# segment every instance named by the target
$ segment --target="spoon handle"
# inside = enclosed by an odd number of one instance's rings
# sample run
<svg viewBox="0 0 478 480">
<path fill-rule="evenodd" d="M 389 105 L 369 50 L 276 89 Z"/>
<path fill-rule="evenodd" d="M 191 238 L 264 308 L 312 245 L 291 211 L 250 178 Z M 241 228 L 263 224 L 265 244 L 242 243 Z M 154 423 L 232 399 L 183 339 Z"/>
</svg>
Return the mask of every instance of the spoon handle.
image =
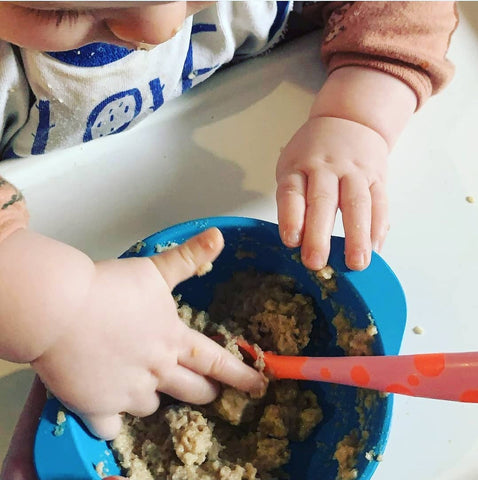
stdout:
<svg viewBox="0 0 478 480">
<path fill-rule="evenodd" d="M 474 403 L 478 403 L 478 352 L 464 352 L 462 353 L 438 353 L 392 356 L 306 357 L 290 357 L 265 353 L 264 358 L 267 370 L 277 378 L 287 378 L 318 381 L 362 387 L 377 390 L 414 396 Z"/>
</svg>

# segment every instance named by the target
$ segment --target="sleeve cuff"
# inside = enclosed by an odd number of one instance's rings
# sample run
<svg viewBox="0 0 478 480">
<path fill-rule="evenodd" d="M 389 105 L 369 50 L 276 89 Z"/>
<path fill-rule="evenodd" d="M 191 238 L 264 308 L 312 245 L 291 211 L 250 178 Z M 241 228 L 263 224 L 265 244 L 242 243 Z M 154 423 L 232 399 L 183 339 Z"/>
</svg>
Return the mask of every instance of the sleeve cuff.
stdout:
<svg viewBox="0 0 478 480">
<path fill-rule="evenodd" d="M 329 74 L 340 68 L 348 66 L 360 66 L 375 69 L 393 76 L 407 84 L 414 92 L 417 98 L 417 110 L 423 105 L 430 96 L 443 88 L 452 76 L 452 71 L 445 74 L 435 73 L 440 77 L 436 82 L 439 87 L 434 86 L 429 74 L 425 71 L 420 71 L 420 68 L 410 66 L 403 62 L 384 60 L 367 55 L 362 55 L 355 53 L 336 53 L 329 59 L 327 72 Z M 453 70 L 452 64 L 449 69 Z"/>
<path fill-rule="evenodd" d="M 12 185 L 0 177 L 0 242 L 17 230 L 28 226 L 29 214 L 22 193 L 19 191 Z"/>
</svg>

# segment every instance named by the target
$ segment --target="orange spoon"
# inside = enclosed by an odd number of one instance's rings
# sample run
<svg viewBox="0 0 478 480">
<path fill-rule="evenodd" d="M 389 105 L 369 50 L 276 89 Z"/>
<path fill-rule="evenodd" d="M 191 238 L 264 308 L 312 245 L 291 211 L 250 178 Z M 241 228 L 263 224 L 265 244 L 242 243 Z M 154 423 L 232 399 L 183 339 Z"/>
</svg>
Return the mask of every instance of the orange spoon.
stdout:
<svg viewBox="0 0 478 480">
<path fill-rule="evenodd" d="M 478 352 L 450 353 L 438 353 L 392 356 L 365 356 L 319 357 L 283 356 L 263 351 L 265 371 L 277 379 L 290 379 L 319 381 L 361 387 L 386 392 L 422 397 L 474 403 L 478 403 Z M 237 340 L 238 346 L 255 360 L 259 357 L 257 351 L 240 336 Z"/>
</svg>

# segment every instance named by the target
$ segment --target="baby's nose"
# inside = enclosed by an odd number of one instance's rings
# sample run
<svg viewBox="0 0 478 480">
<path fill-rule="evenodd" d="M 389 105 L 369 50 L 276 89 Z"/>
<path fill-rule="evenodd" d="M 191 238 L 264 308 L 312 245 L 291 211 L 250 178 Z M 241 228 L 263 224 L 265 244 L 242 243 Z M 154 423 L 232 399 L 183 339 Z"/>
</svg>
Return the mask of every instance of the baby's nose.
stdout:
<svg viewBox="0 0 478 480">
<path fill-rule="evenodd" d="M 159 4 L 122 9 L 113 13 L 105 19 L 105 21 L 110 31 L 119 39 L 141 48 L 162 43 L 173 37 L 181 27 L 186 17 L 186 2 L 162 2 Z"/>
</svg>

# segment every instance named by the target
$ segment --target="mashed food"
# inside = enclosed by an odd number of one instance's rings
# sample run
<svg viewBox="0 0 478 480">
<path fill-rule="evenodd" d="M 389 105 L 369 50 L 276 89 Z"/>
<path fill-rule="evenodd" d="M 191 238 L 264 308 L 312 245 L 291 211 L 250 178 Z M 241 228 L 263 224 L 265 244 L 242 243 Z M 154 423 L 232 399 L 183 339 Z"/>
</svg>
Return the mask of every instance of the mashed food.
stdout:
<svg viewBox="0 0 478 480">
<path fill-rule="evenodd" d="M 128 477 L 134 480 L 264 480 L 283 477 L 282 467 L 289 462 L 290 454 L 290 441 L 301 441 L 307 438 L 324 416 L 313 392 L 299 389 L 299 383 L 291 380 L 271 381 L 267 390 L 260 399 L 225 385 L 220 395 L 213 403 L 205 406 L 195 406 L 171 401 L 150 417 L 138 418 L 126 415 L 121 434 L 112 444 L 119 462 Z M 236 273 L 230 281 L 219 287 L 208 312 L 198 312 L 178 299 L 178 313 L 186 324 L 210 336 L 221 335 L 226 348 L 242 360 L 242 355 L 234 340 L 235 336 L 242 335 L 246 340 L 262 349 L 288 355 L 298 355 L 308 343 L 315 315 L 312 299 L 296 292 L 293 280 L 286 276 L 249 271 Z"/>
</svg>

